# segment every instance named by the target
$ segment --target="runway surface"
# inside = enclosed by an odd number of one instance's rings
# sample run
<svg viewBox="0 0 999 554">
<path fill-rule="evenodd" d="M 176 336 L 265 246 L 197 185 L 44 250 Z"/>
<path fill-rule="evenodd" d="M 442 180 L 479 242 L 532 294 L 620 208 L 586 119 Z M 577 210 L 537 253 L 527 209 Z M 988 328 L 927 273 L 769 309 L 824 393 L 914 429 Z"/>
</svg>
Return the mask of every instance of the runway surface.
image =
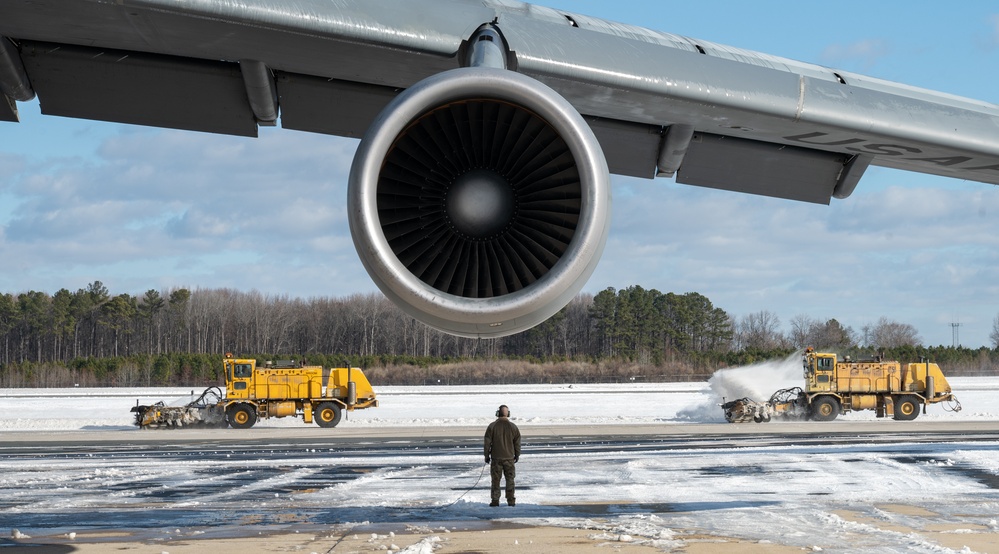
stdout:
<svg viewBox="0 0 999 554">
<path fill-rule="evenodd" d="M 999 474 L 967 460 L 999 457 L 999 422 L 866 422 L 656 425 L 524 426 L 524 456 L 520 465 L 517 513 L 487 509 L 489 477 L 481 456 L 481 427 L 320 429 L 316 427 L 235 429 L 122 430 L 10 433 L 0 437 L 0 509 L 5 525 L 50 536 L 73 532 L 122 531 L 146 539 L 181 533 L 196 533 L 201 537 L 230 536 L 247 530 L 290 529 L 364 522 L 368 525 L 408 522 L 487 521 L 496 517 L 583 519 L 635 514 L 680 514 L 769 509 L 828 496 L 841 504 L 851 500 L 837 497 L 844 476 L 851 476 L 850 488 L 861 487 L 878 467 L 889 467 L 911 498 L 898 494 L 885 501 L 906 502 L 933 495 L 929 488 L 957 479 L 965 484 L 952 493 L 982 495 L 999 507 Z M 906 480 L 906 467 L 933 472 L 922 484 Z M 687 492 L 677 475 L 685 474 L 701 483 Z"/>
<path fill-rule="evenodd" d="M 229 553 L 302 551 L 321 553 L 368 551 L 391 544 L 389 533 L 410 533 L 407 544 L 428 546 L 439 534 L 445 552 L 574 552 L 585 543 L 596 549 L 607 542 L 620 552 L 707 552 L 719 540 L 732 552 L 856 551 L 949 553 L 999 552 L 999 410 L 994 406 L 999 384 L 994 378 L 953 379 L 964 409 L 958 413 L 936 405 L 910 423 L 875 418 L 871 412 L 849 413 L 833 422 L 719 423 L 723 396 L 709 383 L 650 383 L 452 387 L 380 387 L 378 408 L 355 413 L 333 430 L 288 418 L 264 421 L 251 429 L 140 430 L 132 426 L 131 405 L 186 395 L 191 391 L 119 389 L 7 390 L 0 402 L 0 527 L 32 538 L 0 539 L 0 552 L 18 552 L 27 544 L 44 544 L 83 554 L 106 554 L 124 549 L 182 554 L 210 551 Z M 488 507 L 489 475 L 481 453 L 482 432 L 500 403 L 516 407 L 515 419 L 523 434 L 523 455 L 517 467 L 517 507 Z M 741 380 L 775 390 L 756 367 L 727 370 L 727 382 Z M 788 363 L 785 373 L 799 379 L 800 363 Z M 566 538 L 531 549 L 543 536 Z M 264 537 L 287 537 L 279 546 Z"/>
</svg>

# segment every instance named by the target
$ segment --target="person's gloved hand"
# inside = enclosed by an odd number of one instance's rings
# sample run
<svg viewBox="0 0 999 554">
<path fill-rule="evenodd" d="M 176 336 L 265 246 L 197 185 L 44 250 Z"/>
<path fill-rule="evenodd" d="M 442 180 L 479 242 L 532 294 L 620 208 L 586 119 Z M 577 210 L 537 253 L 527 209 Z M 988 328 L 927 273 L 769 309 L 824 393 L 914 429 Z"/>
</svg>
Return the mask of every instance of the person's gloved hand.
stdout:
<svg viewBox="0 0 999 554">
<path fill-rule="evenodd" d="M 519 460 L 519 456 L 516 456 L 513 461 L 515 462 L 513 463 L 517 463 Z"/>
<path fill-rule="evenodd" d="M 490 463 L 490 456 L 486 455 L 485 458 L 485 463 Z"/>
</svg>

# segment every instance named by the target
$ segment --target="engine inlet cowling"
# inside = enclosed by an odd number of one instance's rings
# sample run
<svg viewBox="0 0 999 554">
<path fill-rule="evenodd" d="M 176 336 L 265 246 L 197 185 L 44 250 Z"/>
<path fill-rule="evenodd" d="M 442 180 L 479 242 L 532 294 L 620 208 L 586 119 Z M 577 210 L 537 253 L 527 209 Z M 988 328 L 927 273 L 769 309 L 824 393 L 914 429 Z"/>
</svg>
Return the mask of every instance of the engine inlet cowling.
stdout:
<svg viewBox="0 0 999 554">
<path fill-rule="evenodd" d="M 504 336 L 530 328 L 554 314 L 579 292 L 595 267 L 605 242 L 609 223 L 609 177 L 603 153 L 587 124 L 567 101 L 542 83 L 514 72 L 487 68 L 463 68 L 433 76 L 404 91 L 380 114 L 360 144 L 351 171 L 348 196 L 352 234 L 363 264 L 380 289 L 410 315 L 436 328 L 457 335 L 475 337 Z"/>
</svg>

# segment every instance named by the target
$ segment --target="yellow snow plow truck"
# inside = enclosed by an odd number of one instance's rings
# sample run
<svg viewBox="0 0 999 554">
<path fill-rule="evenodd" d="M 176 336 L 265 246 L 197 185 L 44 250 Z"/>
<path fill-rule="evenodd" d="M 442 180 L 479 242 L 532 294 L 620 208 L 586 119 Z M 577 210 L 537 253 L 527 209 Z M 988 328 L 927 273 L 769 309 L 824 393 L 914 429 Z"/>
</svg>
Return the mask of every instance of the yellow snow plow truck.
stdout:
<svg viewBox="0 0 999 554">
<path fill-rule="evenodd" d="M 728 422 L 739 423 L 751 421 L 766 422 L 775 417 L 790 419 L 809 419 L 819 421 L 832 421 L 841 413 L 863 410 L 874 410 L 877 417 L 892 417 L 897 420 L 914 420 L 930 404 L 949 402 L 950 411 L 960 411 L 961 407 L 945 377 L 936 363 L 922 362 L 902 364 L 896 361 L 871 360 L 853 361 L 849 359 L 838 361 L 836 354 L 815 352 L 809 347 L 803 355 L 805 389 L 797 387 L 776 391 L 767 402 L 757 402 L 747 398 L 726 402 L 721 405 Z"/>
<path fill-rule="evenodd" d="M 225 394 L 217 387 L 210 387 L 198 398 L 182 406 L 166 406 L 162 401 L 146 406 L 137 405 L 130 410 L 135 414 L 135 424 L 141 428 L 173 428 L 191 426 L 250 428 L 261 418 L 300 417 L 307 423 L 316 422 L 320 427 L 333 428 L 340 422 L 344 410 L 350 411 L 378 406 L 376 396 L 362 369 L 348 367 L 327 369 L 320 366 L 308 366 L 292 361 L 282 361 L 259 368 L 254 359 L 235 359 L 228 353 L 223 361 L 226 383 Z"/>
</svg>

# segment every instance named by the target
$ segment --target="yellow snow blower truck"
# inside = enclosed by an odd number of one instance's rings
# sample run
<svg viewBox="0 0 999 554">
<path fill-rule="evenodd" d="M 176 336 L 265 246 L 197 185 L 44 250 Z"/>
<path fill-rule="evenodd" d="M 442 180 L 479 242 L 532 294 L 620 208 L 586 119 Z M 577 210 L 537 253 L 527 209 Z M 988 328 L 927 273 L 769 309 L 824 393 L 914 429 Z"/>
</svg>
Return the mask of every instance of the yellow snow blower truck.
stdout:
<svg viewBox="0 0 999 554">
<path fill-rule="evenodd" d="M 797 387 L 776 391 L 767 402 L 759 402 L 746 398 L 726 402 L 721 405 L 727 421 L 733 423 L 753 421 L 758 423 L 770 421 L 773 417 L 822 421 L 832 421 L 841 413 L 863 410 L 874 410 L 877 417 L 892 417 L 897 420 L 914 420 L 930 404 L 949 402 L 950 411 L 960 411 L 961 406 L 937 363 L 922 362 L 903 364 L 879 359 L 858 361 L 838 361 L 836 354 L 815 352 L 809 347 L 803 355 L 805 389 Z"/>
<path fill-rule="evenodd" d="M 217 387 L 210 387 L 199 397 L 185 405 L 168 406 L 161 402 L 145 406 L 137 405 L 131 409 L 135 416 L 135 424 L 141 428 L 173 428 L 191 426 L 250 428 L 261 418 L 300 417 L 307 423 L 316 422 L 320 427 L 333 428 L 340 422 L 344 410 L 350 411 L 378 406 L 376 396 L 362 369 L 348 367 L 325 369 L 320 366 L 308 366 L 292 361 L 283 361 L 258 367 L 254 359 L 235 359 L 228 353 L 223 361 L 226 383 L 225 394 Z"/>
</svg>

